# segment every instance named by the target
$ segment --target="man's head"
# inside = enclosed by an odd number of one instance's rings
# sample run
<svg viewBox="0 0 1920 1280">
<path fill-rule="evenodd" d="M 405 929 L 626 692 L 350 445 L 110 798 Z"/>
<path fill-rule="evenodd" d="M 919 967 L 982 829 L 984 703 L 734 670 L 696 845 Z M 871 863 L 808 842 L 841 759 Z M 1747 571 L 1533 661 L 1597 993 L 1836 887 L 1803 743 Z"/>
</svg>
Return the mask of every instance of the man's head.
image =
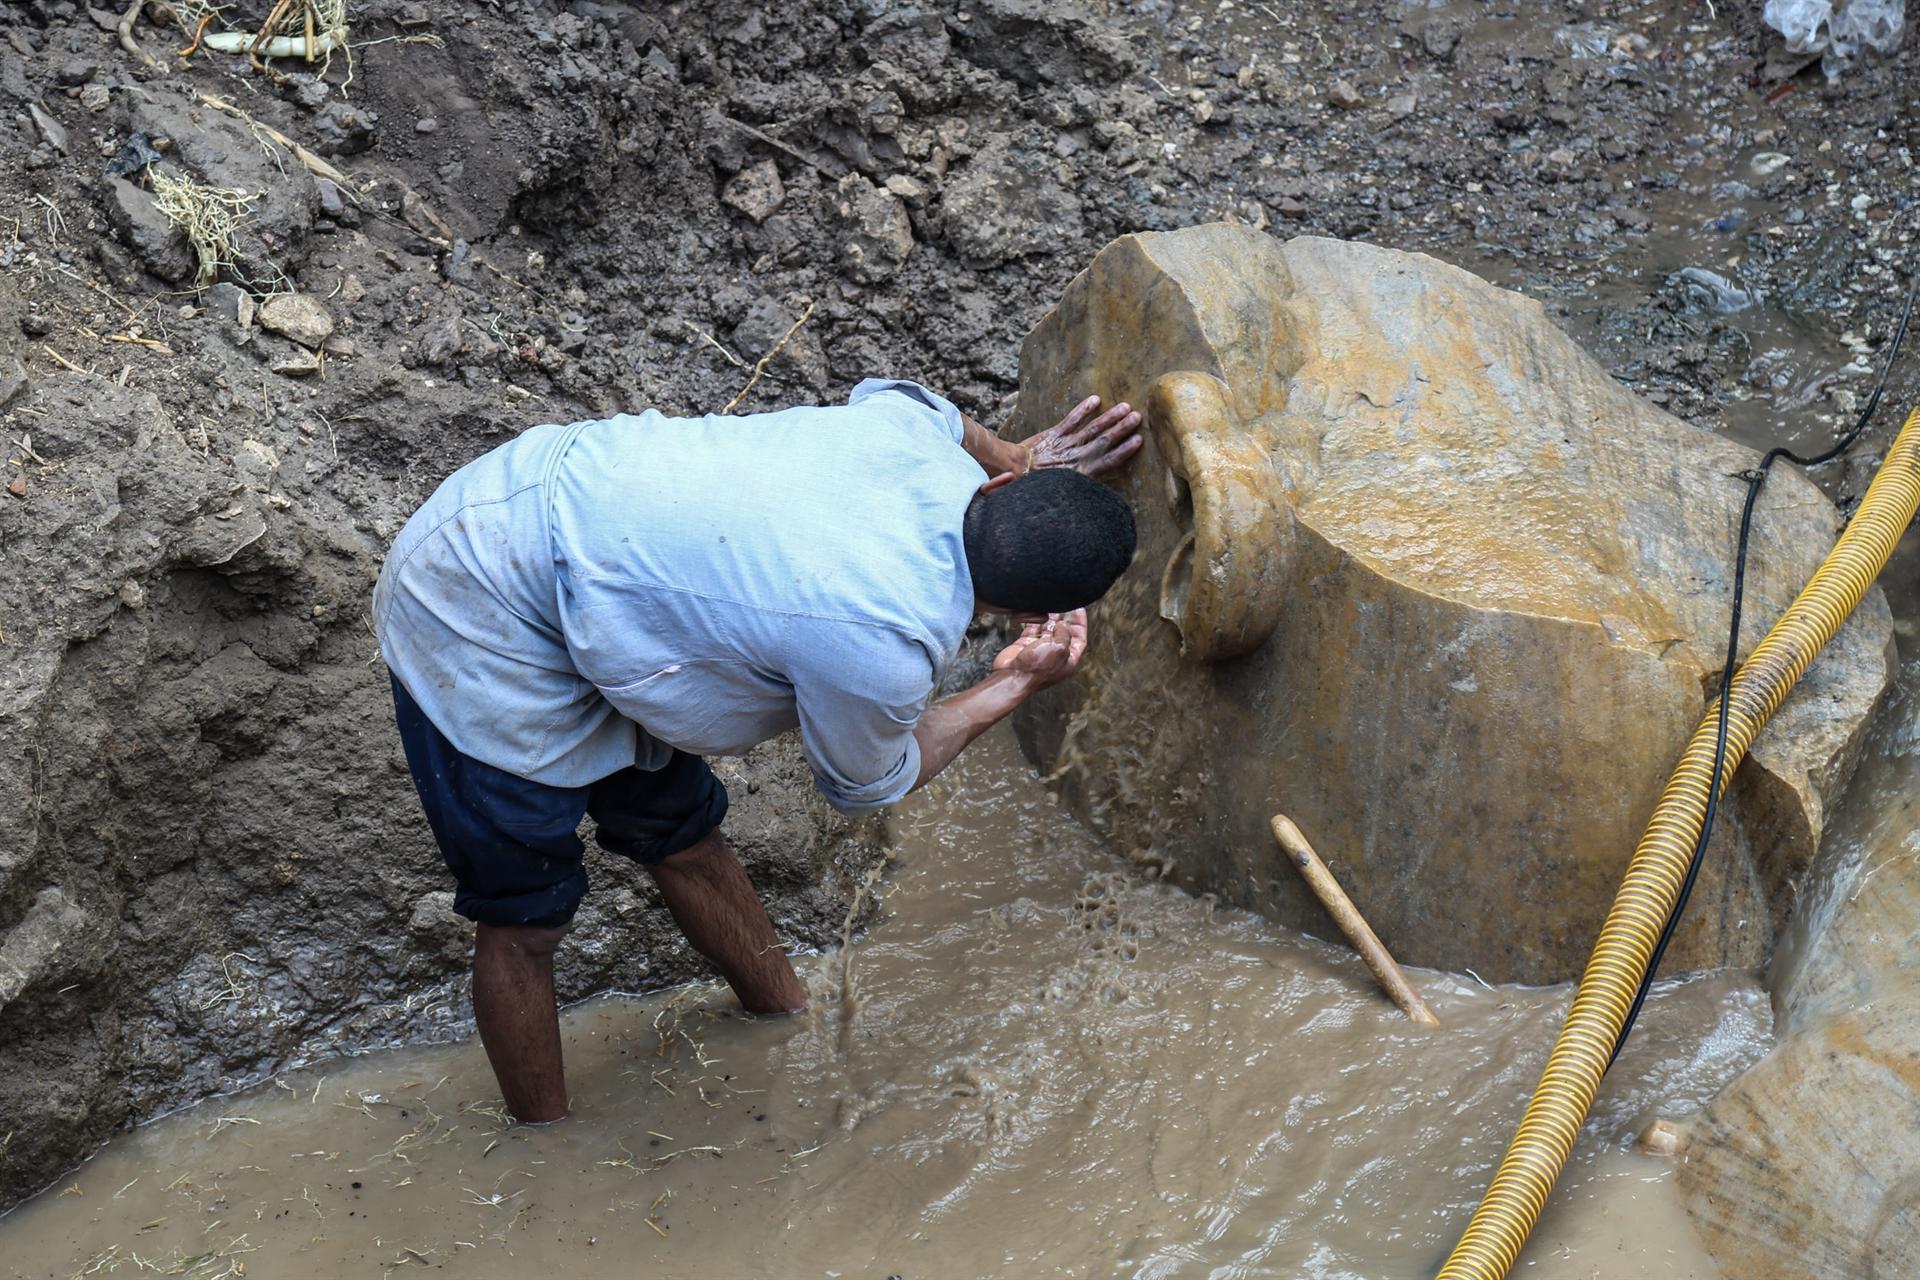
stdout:
<svg viewBox="0 0 1920 1280">
<path fill-rule="evenodd" d="M 1126 503 L 1112 488 L 1063 466 L 1034 471 L 1014 479 L 992 481 L 974 496 L 964 516 L 963 537 L 976 600 L 1012 613 L 1065 613 L 1088 605 L 1102 597 L 1129 564 L 1135 549 L 1135 525 Z"/>
</svg>

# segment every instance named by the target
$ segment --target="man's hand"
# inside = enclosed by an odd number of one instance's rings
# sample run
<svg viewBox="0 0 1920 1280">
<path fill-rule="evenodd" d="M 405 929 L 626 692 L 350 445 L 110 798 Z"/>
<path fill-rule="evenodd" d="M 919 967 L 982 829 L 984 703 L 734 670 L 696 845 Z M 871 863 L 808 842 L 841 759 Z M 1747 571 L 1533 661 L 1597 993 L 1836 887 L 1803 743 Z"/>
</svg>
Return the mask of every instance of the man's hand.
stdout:
<svg viewBox="0 0 1920 1280">
<path fill-rule="evenodd" d="M 920 769 L 914 785 L 916 790 L 941 772 L 970 741 L 1018 708 L 1029 696 L 1074 674 L 1085 652 L 1088 632 L 1085 609 L 1025 621 L 1021 635 L 996 655 L 992 673 L 978 684 L 930 706 L 912 731 L 920 750 Z"/>
<path fill-rule="evenodd" d="M 1101 397 L 1094 395 L 1081 402 L 1058 423 L 1025 441 L 1032 457 L 1032 468 L 1069 467 L 1096 479 L 1120 468 L 1142 447 L 1141 415 L 1123 402 L 1100 414 Z"/>
<path fill-rule="evenodd" d="M 1021 635 L 1001 651 L 994 660 L 993 671 L 1008 672 L 1025 677 L 1034 689 L 1045 688 L 1070 678 L 1078 668 L 1087 644 L 1088 624 L 1086 609 L 1080 609 L 1067 614 L 1048 615 L 1045 620 L 1029 622 L 1023 626 Z"/>
</svg>

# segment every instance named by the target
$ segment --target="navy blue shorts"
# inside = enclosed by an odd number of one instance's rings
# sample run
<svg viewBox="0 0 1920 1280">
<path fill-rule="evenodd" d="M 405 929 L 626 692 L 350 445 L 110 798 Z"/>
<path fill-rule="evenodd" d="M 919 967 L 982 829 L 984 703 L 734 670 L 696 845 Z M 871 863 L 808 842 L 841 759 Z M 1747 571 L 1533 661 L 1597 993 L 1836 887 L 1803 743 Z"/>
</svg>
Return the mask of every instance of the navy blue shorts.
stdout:
<svg viewBox="0 0 1920 1280">
<path fill-rule="evenodd" d="M 649 865 L 695 845 L 718 828 L 729 806 L 726 790 L 700 757 L 675 751 L 667 765 L 656 772 L 626 768 L 584 787 L 561 787 L 532 781 L 463 755 L 429 720 L 401 683 L 392 681 L 398 725 L 409 769 L 440 851 L 457 882 L 454 911 L 483 924 L 556 927 L 570 922 L 589 886 L 578 829 L 584 816 L 591 815 L 597 824 L 596 842 L 604 849 Z"/>
</svg>

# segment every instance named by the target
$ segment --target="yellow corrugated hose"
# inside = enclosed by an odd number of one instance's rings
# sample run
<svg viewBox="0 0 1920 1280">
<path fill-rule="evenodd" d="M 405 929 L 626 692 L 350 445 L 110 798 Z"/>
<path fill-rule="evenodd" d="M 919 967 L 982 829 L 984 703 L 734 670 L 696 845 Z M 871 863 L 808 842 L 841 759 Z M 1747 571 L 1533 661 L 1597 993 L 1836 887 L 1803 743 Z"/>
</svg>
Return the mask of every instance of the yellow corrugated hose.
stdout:
<svg viewBox="0 0 1920 1280">
<path fill-rule="evenodd" d="M 1708 805 L 1719 718 L 1718 699 L 1683 752 L 1628 866 L 1534 1096 L 1486 1194 L 1438 1277 L 1442 1280 L 1502 1280 L 1513 1266 L 1574 1146 L 1689 867 Z M 1810 581 L 1739 669 L 1729 693 L 1727 743 L 1721 781 L 1723 791 L 1760 730 L 1877 578 L 1920 505 L 1920 414 L 1918 407 L 1904 424 L 1852 519 Z"/>
</svg>

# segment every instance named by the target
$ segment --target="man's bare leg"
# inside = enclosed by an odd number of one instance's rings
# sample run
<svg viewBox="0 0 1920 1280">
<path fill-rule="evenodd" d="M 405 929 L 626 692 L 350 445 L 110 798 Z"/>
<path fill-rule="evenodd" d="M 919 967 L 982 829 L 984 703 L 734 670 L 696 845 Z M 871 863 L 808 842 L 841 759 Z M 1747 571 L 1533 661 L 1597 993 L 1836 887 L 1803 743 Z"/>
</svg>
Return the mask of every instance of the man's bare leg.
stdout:
<svg viewBox="0 0 1920 1280">
<path fill-rule="evenodd" d="M 691 945 L 718 968 L 748 1011 L 763 1014 L 789 1013 L 805 1007 L 808 993 L 780 946 L 772 924 L 745 871 L 724 838 L 716 831 L 697 844 L 648 867 L 671 913 Z"/>
<path fill-rule="evenodd" d="M 563 1118 L 569 1113 L 553 978 L 553 955 L 567 929 L 477 925 L 472 996 L 479 1033 L 509 1112 L 520 1122 L 545 1123 Z"/>
</svg>

